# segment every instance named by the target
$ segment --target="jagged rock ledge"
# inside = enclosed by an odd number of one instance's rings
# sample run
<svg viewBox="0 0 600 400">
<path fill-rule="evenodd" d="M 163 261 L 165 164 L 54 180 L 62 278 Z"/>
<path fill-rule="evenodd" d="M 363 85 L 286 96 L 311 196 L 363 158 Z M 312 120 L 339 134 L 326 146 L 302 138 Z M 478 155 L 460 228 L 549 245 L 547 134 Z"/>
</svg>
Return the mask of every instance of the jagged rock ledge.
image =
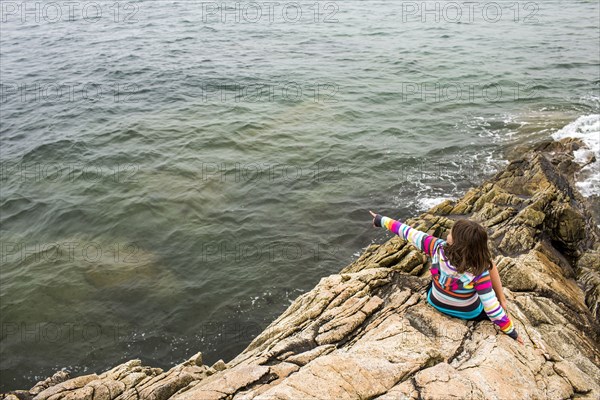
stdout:
<svg viewBox="0 0 600 400">
<path fill-rule="evenodd" d="M 459 201 L 446 201 L 406 223 L 444 239 L 455 220 L 467 217 L 478 221 L 489 229 L 491 244 L 509 303 L 509 312 L 526 345 L 522 346 L 498 330 L 491 321 L 472 322 L 448 317 L 427 304 L 424 290 L 430 278 L 425 256 L 397 236 L 382 245 L 370 245 L 357 260 L 337 274 L 322 278 L 314 289 L 300 296 L 235 359 L 206 367 L 199 354 L 168 371 L 144 366 L 135 359 L 104 373 L 71 378 L 62 371 L 28 391 L 8 393 L 5 398 L 117 400 L 151 399 L 248 400 L 360 399 L 387 400 L 414 399 L 600 399 L 600 233 L 584 198 L 575 189 L 573 177 L 580 167 L 573 160 L 573 151 L 584 144 L 572 138 L 557 142 L 548 141 L 535 146 L 483 184 L 468 191 Z"/>
</svg>

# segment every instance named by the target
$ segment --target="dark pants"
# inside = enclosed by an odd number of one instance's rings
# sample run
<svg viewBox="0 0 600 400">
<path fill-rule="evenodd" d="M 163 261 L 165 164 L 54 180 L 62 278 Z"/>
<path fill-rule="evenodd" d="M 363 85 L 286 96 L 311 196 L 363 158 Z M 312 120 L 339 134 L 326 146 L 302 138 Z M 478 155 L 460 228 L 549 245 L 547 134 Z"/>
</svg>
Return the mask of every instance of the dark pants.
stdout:
<svg viewBox="0 0 600 400">
<path fill-rule="evenodd" d="M 480 314 L 475 317 L 467 319 L 465 320 L 480 321 L 485 320 L 489 320 L 489 318 L 485 310 L 482 310 Z M 427 286 L 426 293 L 430 293 L 429 292 L 433 284 L 431 280 Z"/>
</svg>

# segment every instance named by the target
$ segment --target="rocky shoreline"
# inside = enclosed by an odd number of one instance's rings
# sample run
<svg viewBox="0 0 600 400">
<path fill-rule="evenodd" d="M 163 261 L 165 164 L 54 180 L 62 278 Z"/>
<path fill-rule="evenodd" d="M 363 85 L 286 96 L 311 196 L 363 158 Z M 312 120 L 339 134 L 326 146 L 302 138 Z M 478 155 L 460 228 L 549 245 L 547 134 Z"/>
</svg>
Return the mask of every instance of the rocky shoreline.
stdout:
<svg viewBox="0 0 600 400">
<path fill-rule="evenodd" d="M 491 321 L 474 322 L 448 317 L 427 304 L 424 291 L 430 279 L 427 257 L 397 236 L 380 245 L 370 245 L 358 259 L 336 274 L 322 278 L 315 288 L 299 297 L 233 360 L 204 366 L 200 353 L 167 371 L 142 365 L 139 360 L 132 360 L 103 373 L 73 377 L 63 371 L 27 390 L 3 394 L 0 398 L 48 400 L 71 399 L 101 400 L 168 399 L 230 400 L 451 399 L 600 399 L 600 231 L 590 205 L 575 188 L 574 176 L 581 167 L 573 161 L 573 151 L 583 145 L 581 141 L 567 138 L 558 142 L 548 141 L 514 152 L 519 155 L 502 170 L 455 202 L 447 200 L 405 223 L 444 239 L 456 219 L 471 218 L 488 228 L 494 259 L 500 271 L 512 321 L 525 342 L 524 347 L 498 330 Z"/>
</svg>

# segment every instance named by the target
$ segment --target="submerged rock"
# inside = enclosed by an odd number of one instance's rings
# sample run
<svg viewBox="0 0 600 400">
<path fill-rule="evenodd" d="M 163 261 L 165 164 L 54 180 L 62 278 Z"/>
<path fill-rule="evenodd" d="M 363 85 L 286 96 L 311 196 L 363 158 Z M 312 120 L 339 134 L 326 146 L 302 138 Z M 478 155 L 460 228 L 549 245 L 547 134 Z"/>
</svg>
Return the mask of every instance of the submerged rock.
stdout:
<svg viewBox="0 0 600 400">
<path fill-rule="evenodd" d="M 444 239 L 457 218 L 472 218 L 488 228 L 494 259 L 502 278 L 510 316 L 526 345 L 522 346 L 499 330 L 491 321 L 466 321 L 444 315 L 427 304 L 425 289 L 430 279 L 426 257 L 398 236 L 381 245 L 370 245 L 361 256 L 338 274 L 323 277 L 314 289 L 300 296 L 233 360 L 205 367 L 200 354 L 166 372 L 131 361 L 102 374 L 39 383 L 29 392 L 14 392 L 14 396 L 46 400 L 73 399 L 150 399 L 305 400 L 373 399 L 382 400 L 417 399 L 600 399 L 600 232 L 584 198 L 574 189 L 573 174 L 578 170 L 571 154 L 577 143 L 568 139 L 537 145 L 477 188 L 470 189 L 459 201 L 445 201 L 418 217 L 403 221 L 416 228 Z"/>
</svg>

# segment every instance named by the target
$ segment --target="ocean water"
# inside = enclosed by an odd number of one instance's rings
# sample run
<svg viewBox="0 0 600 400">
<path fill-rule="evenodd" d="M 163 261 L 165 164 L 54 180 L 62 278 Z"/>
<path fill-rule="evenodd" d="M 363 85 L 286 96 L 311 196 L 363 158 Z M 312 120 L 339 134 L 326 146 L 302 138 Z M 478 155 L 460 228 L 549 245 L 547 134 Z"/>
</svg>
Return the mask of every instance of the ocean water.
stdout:
<svg viewBox="0 0 600 400">
<path fill-rule="evenodd" d="M 600 13 L 598 1 L 482 2 L 472 8 L 439 2 L 365 1 L 338 2 L 249 3 L 185 1 L 77 2 L 72 7 L 48 2 L 2 2 L 0 36 L 1 265 L 0 270 L 0 391 L 29 387 L 62 367 L 76 374 L 98 372 L 132 358 L 166 369 L 201 350 L 206 363 L 233 358 L 301 293 L 354 260 L 365 246 L 391 237 L 371 227 L 368 209 L 402 220 L 417 215 L 446 198 L 457 198 L 507 164 L 505 151 L 516 145 L 565 136 L 579 136 L 591 146 L 576 155 L 586 166 L 579 177 L 579 187 L 586 196 L 600 195 L 598 160 L 600 129 Z"/>
</svg>

